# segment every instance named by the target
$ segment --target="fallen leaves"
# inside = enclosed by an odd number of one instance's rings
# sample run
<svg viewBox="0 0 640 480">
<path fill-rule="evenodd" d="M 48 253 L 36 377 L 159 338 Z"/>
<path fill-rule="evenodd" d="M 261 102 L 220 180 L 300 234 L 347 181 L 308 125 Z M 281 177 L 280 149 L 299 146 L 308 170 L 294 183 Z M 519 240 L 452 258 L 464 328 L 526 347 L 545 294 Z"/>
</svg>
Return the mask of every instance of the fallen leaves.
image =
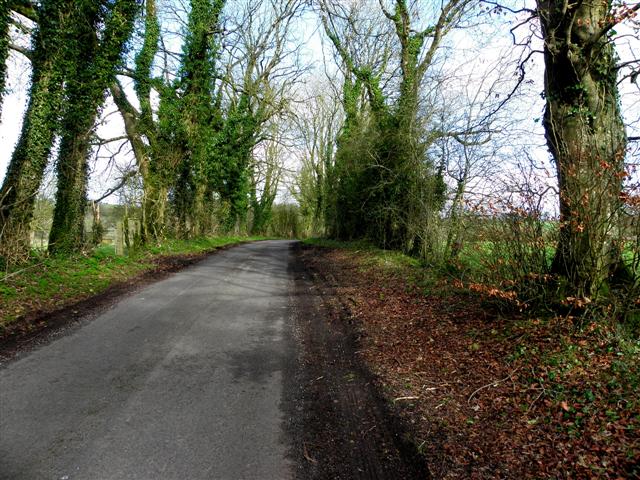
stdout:
<svg viewBox="0 0 640 480">
<path fill-rule="evenodd" d="M 312 249 L 305 256 L 306 263 L 320 275 L 329 279 L 337 298 L 334 321 L 352 320 L 359 335 L 359 351 L 379 378 L 380 387 L 399 414 L 411 426 L 416 443 L 427 458 L 433 478 L 640 478 L 640 399 L 631 382 L 638 374 L 638 356 L 622 355 L 601 328 L 590 325 L 578 332 L 565 317 L 554 320 L 495 316 L 483 308 L 481 298 L 492 297 L 515 302 L 510 292 L 475 284 L 466 286 L 455 280 L 433 289 L 437 294 L 426 295 L 407 280 L 413 272 L 385 269 L 366 257 L 371 253 L 357 253 L 340 250 Z M 570 299 L 572 303 L 585 303 L 589 299 Z"/>
</svg>

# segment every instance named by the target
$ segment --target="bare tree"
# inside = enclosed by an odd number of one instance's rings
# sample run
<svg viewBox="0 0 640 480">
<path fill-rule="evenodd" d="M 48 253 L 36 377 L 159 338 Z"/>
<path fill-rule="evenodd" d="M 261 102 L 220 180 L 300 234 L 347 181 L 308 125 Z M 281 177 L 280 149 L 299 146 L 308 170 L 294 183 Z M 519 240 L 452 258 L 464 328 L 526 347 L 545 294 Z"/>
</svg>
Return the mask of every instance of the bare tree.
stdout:
<svg viewBox="0 0 640 480">
<path fill-rule="evenodd" d="M 331 190 L 334 185 L 334 175 L 335 143 L 342 124 L 341 111 L 341 105 L 339 99 L 331 95 L 332 91 L 325 83 L 319 82 L 313 85 L 300 104 L 294 120 L 296 132 L 299 137 L 299 147 L 301 151 L 301 163 L 294 190 L 294 195 L 300 206 L 303 217 L 310 219 L 310 233 L 314 235 L 320 235 L 325 233 L 325 222 L 327 205 Z"/>
</svg>

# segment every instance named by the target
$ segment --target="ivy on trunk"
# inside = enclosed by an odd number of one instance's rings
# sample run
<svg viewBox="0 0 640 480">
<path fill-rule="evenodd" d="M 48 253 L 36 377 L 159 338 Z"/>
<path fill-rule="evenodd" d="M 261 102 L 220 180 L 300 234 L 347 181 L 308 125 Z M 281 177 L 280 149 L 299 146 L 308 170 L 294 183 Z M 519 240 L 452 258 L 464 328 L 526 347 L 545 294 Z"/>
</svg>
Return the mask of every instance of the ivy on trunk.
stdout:
<svg viewBox="0 0 640 480">
<path fill-rule="evenodd" d="M 109 84 L 114 80 L 116 67 L 121 58 L 125 45 L 131 34 L 139 3 L 128 0 L 119 0 L 108 9 L 106 5 L 93 1 L 78 2 L 79 20 L 73 47 L 76 57 L 67 61 L 71 62 L 66 81 L 66 102 L 61 131 L 61 143 L 57 163 L 58 186 L 52 227 L 49 239 L 49 251 L 53 253 L 79 251 L 84 243 L 84 220 L 87 202 L 86 191 L 91 136 L 99 109 L 104 101 L 105 92 Z M 98 31 L 103 23 L 104 28 L 98 40 Z"/>
<path fill-rule="evenodd" d="M 556 163 L 559 188 L 560 214 L 560 236 L 552 269 L 565 279 L 568 286 L 567 294 L 589 297 L 597 296 L 612 274 L 619 270 L 621 250 L 617 228 L 625 169 L 624 160 L 626 152 L 627 139 L 619 105 L 615 48 L 610 38 L 610 32 L 617 19 L 612 18 L 612 1 L 584 2 L 538 1 L 538 12 L 544 37 L 545 81 L 546 107 L 544 121 L 547 143 Z"/>
<path fill-rule="evenodd" d="M 40 20 L 35 34 L 32 58 L 32 73 L 29 100 L 20 137 L 12 156 L 0 193 L 0 256 L 8 263 L 19 261 L 27 257 L 30 249 L 30 223 L 33 216 L 34 204 L 59 126 L 59 115 L 62 108 L 63 92 L 63 84 L 68 66 L 69 47 L 74 37 L 76 2 L 72 0 L 44 0 L 41 5 L 38 14 Z"/>
<path fill-rule="evenodd" d="M 9 31 L 11 15 L 8 0 L 1 0 L 0 3 L 0 116 L 2 113 L 3 95 L 5 90 L 6 82 L 6 63 L 9 51 Z"/>
</svg>

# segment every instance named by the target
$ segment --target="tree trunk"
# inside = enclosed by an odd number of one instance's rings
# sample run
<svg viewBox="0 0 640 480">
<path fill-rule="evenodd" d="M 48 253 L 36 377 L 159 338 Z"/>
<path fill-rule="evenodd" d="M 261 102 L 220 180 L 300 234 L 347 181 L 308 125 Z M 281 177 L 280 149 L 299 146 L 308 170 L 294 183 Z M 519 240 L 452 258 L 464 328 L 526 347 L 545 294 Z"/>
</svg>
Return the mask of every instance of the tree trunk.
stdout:
<svg viewBox="0 0 640 480">
<path fill-rule="evenodd" d="M 451 0 L 440 3 L 440 12 L 434 25 L 418 32 L 412 22 L 415 16 L 409 1 L 396 0 L 392 11 L 387 10 L 383 2 L 378 2 L 385 17 L 393 23 L 399 47 L 400 80 L 397 95 L 389 95 L 382 85 L 383 72 L 367 66 L 360 66 L 333 27 L 330 10 L 325 6 L 322 21 L 326 32 L 348 70 L 360 82 L 367 93 L 371 123 L 366 128 L 370 153 L 359 147 L 360 164 L 364 166 L 361 172 L 348 172 L 358 178 L 356 185 L 363 188 L 347 191 L 345 197 L 360 204 L 357 214 L 366 218 L 364 229 L 356 229 L 339 220 L 338 228 L 347 227 L 352 237 L 365 234 L 381 247 L 401 250 L 411 253 L 420 252 L 430 248 L 429 228 L 424 228 L 425 223 L 431 222 L 441 208 L 439 179 L 425 155 L 426 146 L 421 137 L 417 122 L 419 106 L 419 89 L 423 78 L 441 44 L 444 35 L 455 26 L 472 1 L 466 0 Z M 336 161 L 341 161 L 348 137 L 343 132 Z M 355 196 L 366 196 L 366 201 L 356 200 Z M 350 24 L 354 35 L 359 35 L 354 25 Z M 350 86 L 345 84 L 345 100 Z"/>
<path fill-rule="evenodd" d="M 88 177 L 87 158 L 90 152 L 91 133 L 95 125 L 98 110 L 104 101 L 105 92 L 115 75 L 115 67 L 120 60 L 124 46 L 131 34 L 138 4 L 129 0 L 120 0 L 113 5 L 105 18 L 99 3 L 92 0 L 77 4 L 80 16 L 74 39 L 75 58 L 67 59 L 71 66 L 67 80 L 67 104 L 62 126 L 62 137 L 57 166 L 58 186 L 52 227 L 49 242 L 49 251 L 53 253 L 79 251 L 84 244 L 84 220 L 86 208 L 86 188 Z M 98 28 L 103 21 L 105 25 L 100 40 L 98 40 Z"/>
<path fill-rule="evenodd" d="M 354 173 L 352 166 L 355 159 L 349 150 L 356 137 L 362 129 L 361 122 L 361 99 L 364 88 L 361 80 L 353 75 L 346 74 L 344 79 L 342 104 L 345 114 L 344 122 L 336 140 L 337 146 L 334 163 L 327 170 L 324 187 L 326 192 L 331 192 L 325 205 L 324 220 L 329 236 L 339 239 L 345 239 L 354 232 L 351 226 L 362 216 L 354 209 L 350 208 L 349 201 L 352 197 L 350 189 L 351 177 Z"/>
<path fill-rule="evenodd" d="M 0 257 L 4 257 L 5 262 L 21 261 L 28 256 L 30 245 L 29 234 L 35 199 L 45 170 L 59 123 L 59 115 L 62 103 L 66 47 L 69 25 L 73 15 L 75 1 L 70 0 L 53 0 L 43 3 L 40 12 L 40 24 L 34 40 L 32 83 L 29 100 L 20 137 L 11 159 L 0 193 Z"/>
<path fill-rule="evenodd" d="M 70 50 L 75 55 L 67 60 L 70 65 L 66 80 L 66 95 L 65 110 L 61 125 L 61 144 L 56 164 L 57 188 L 52 227 L 50 232 L 48 249 L 51 254 L 81 250 L 84 240 L 84 217 L 86 209 L 86 188 L 88 171 L 87 158 L 90 147 L 90 133 L 95 124 L 98 104 L 94 106 L 95 89 L 94 82 L 96 55 L 98 48 L 96 31 L 101 20 L 99 5 L 88 1 L 77 4 L 78 15 L 76 19 L 77 31 Z"/>
<path fill-rule="evenodd" d="M 456 261 L 462 247 L 462 231 L 463 227 L 461 217 L 464 194 L 468 177 L 468 164 L 466 161 L 464 171 L 461 176 L 457 180 L 456 190 L 453 198 L 449 217 L 450 225 L 445 250 L 445 261 Z"/>
<path fill-rule="evenodd" d="M 3 97 L 6 84 L 6 66 L 9 50 L 9 37 L 10 15 L 9 0 L 0 0 L 0 117 L 2 113 Z"/>
<path fill-rule="evenodd" d="M 166 218 L 167 192 L 167 188 L 147 176 L 147 179 L 143 178 L 144 188 L 143 214 L 142 229 L 142 242 L 156 241 L 162 238 L 165 234 Z"/>
<path fill-rule="evenodd" d="M 48 249 L 50 253 L 67 253 L 81 250 L 84 243 L 84 224 L 87 200 L 86 191 L 88 176 L 87 156 L 90 148 L 90 134 L 95 124 L 95 114 L 83 119 L 73 117 L 75 121 L 73 125 L 69 125 L 63 137 L 56 169 L 58 184 L 52 227 L 50 232 Z"/>
<path fill-rule="evenodd" d="M 544 121 L 547 142 L 556 162 L 560 197 L 560 236 L 552 269 L 567 280 L 569 295 L 590 297 L 597 296 L 617 261 L 616 233 L 621 200 L 622 183 L 625 175 L 624 161 L 627 139 L 619 106 L 615 49 L 607 34 L 610 18 L 611 2 L 578 2 L 569 5 L 561 1 L 537 1 L 545 42 L 545 85 L 546 107 Z"/>
<path fill-rule="evenodd" d="M 103 240 L 104 232 L 104 227 L 101 221 L 100 207 L 100 203 L 92 201 L 91 203 L 93 220 L 92 223 L 92 230 L 90 242 L 92 246 L 96 247 L 100 246 Z"/>
<path fill-rule="evenodd" d="M 144 192 L 142 210 L 142 216 L 141 241 L 144 243 L 159 240 L 163 236 L 166 228 L 167 182 L 165 178 L 166 163 L 172 154 L 169 148 L 163 149 L 164 145 L 159 145 L 157 132 L 149 109 L 149 119 L 147 117 L 144 97 L 139 97 L 143 112 L 137 112 L 127 99 L 122 86 L 115 80 L 110 88 L 113 99 L 123 119 L 126 135 L 132 147 L 140 175 L 142 179 Z M 142 138 L 143 132 L 151 145 L 146 145 Z M 138 96 L 148 90 L 139 88 Z"/>
</svg>

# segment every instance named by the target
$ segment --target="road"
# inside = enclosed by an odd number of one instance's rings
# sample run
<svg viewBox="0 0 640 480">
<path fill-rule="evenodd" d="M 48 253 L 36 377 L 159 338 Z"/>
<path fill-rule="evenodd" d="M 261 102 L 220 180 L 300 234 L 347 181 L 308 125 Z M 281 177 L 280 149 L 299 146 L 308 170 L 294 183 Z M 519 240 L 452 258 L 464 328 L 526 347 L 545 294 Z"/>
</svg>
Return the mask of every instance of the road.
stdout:
<svg viewBox="0 0 640 480">
<path fill-rule="evenodd" d="M 152 285 L 127 298 L 86 325 L 14 361 L 0 371 L 0 478 L 10 480 L 64 479 L 75 480 L 142 479 L 146 480 L 251 479 L 288 479 L 292 474 L 283 401 L 287 365 L 293 363 L 294 351 L 289 329 L 291 277 L 288 270 L 290 241 L 269 241 L 243 245 L 215 254 L 200 263 Z"/>
</svg>

